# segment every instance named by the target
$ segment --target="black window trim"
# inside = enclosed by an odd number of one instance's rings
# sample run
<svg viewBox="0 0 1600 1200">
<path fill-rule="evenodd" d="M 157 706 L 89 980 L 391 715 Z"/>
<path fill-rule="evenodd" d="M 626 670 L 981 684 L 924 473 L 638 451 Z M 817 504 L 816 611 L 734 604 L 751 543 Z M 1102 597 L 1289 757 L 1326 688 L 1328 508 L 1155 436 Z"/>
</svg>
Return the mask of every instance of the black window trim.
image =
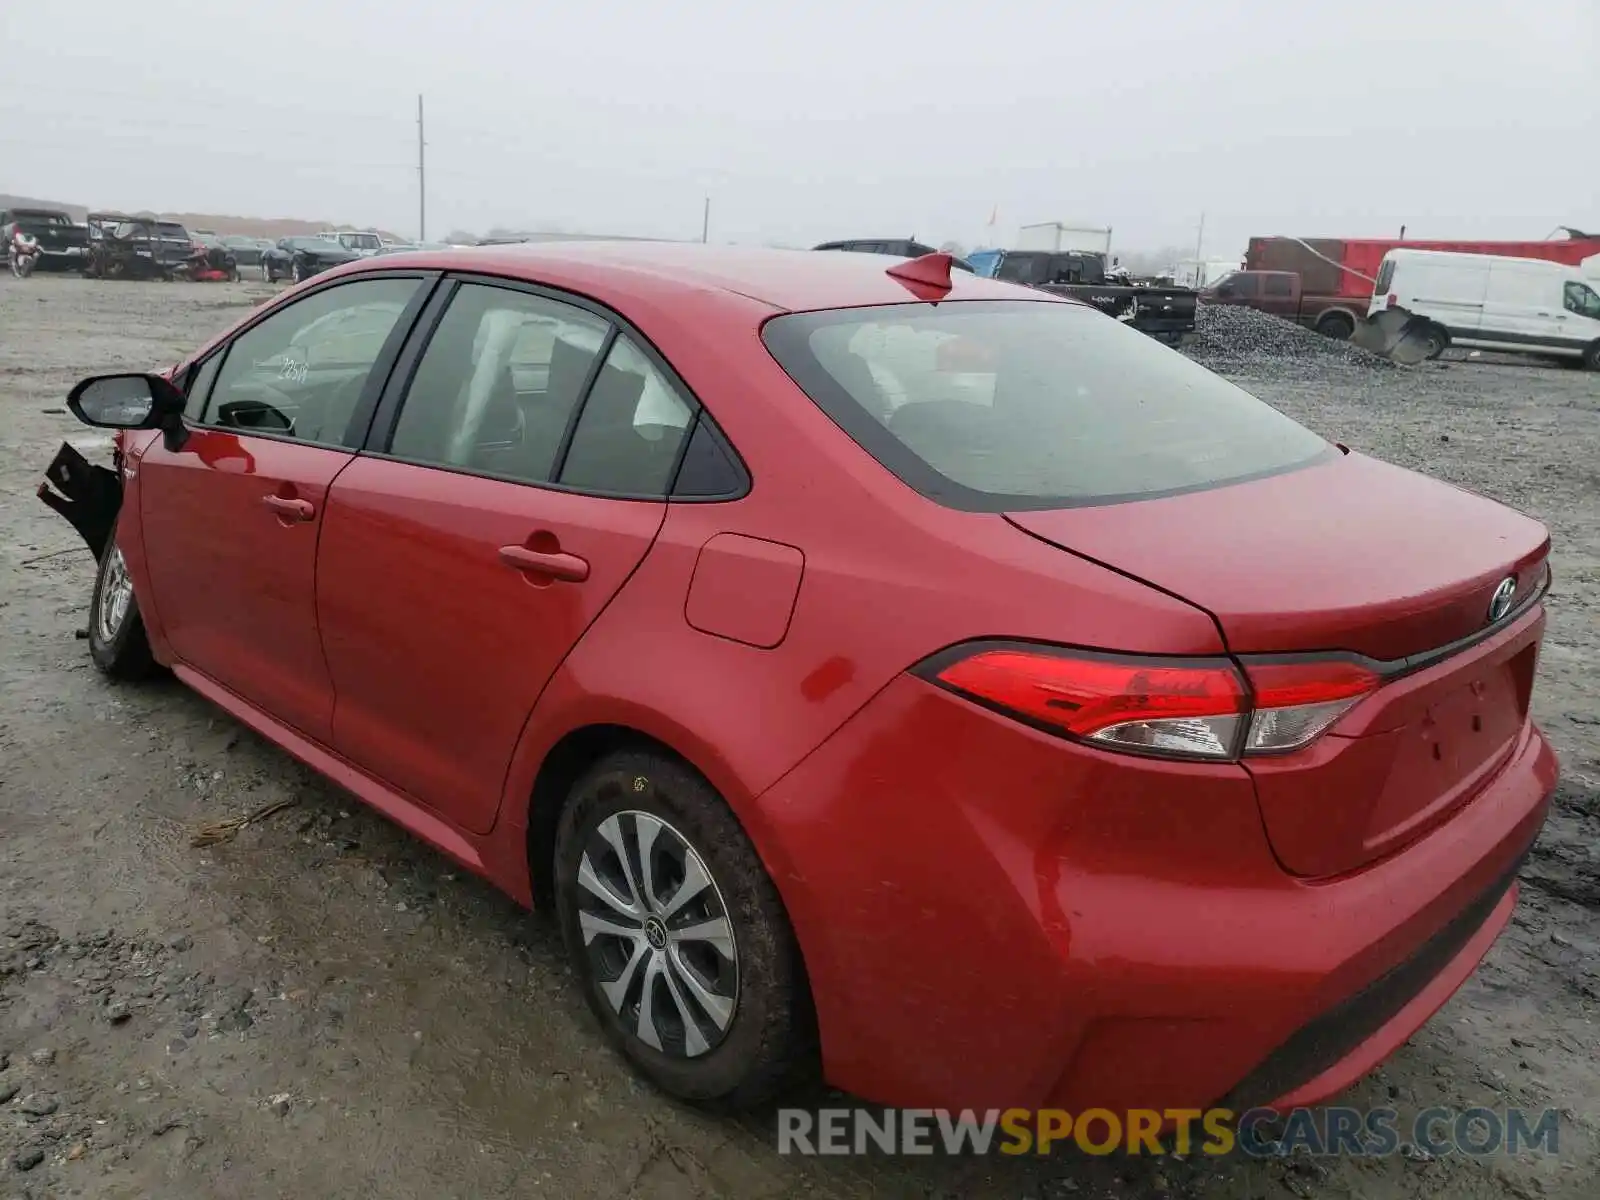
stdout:
<svg viewBox="0 0 1600 1200">
<path fill-rule="evenodd" d="M 749 467 L 701 400 L 644 332 L 613 309 L 582 294 L 521 279 L 479 272 L 449 271 L 430 299 L 429 311 L 413 323 L 408 337 L 391 370 L 358 453 L 371 458 L 562 493 L 609 499 L 663 503 L 725 503 L 746 497 L 754 485 Z M 580 309 L 607 323 L 607 330 L 587 374 L 552 465 L 553 480 L 540 482 L 484 470 L 409 458 L 389 452 L 399 417 L 425 352 L 457 291 L 466 283 L 522 293 Z M 619 335 L 626 335 L 690 406 L 690 418 L 678 448 L 665 492 L 616 492 L 557 483 L 589 397 L 590 390 Z M 683 497 L 673 495 L 692 437 L 704 421 L 739 478 L 739 486 L 722 495 Z"/>
<path fill-rule="evenodd" d="M 212 377 L 206 395 L 200 398 L 200 412 L 204 413 L 209 404 L 209 392 L 214 389 L 217 376 L 219 377 L 232 341 L 231 337 L 229 341 L 191 362 L 183 372 L 181 388 L 185 397 L 185 412 L 182 418 L 186 424 L 192 427 L 200 424 L 187 416 L 188 401 L 193 398 L 192 389 L 198 381 L 199 376 L 209 364 L 216 361 L 218 370 Z M 217 428 L 212 425 L 205 428 Z"/>
<path fill-rule="evenodd" d="M 438 288 L 441 271 L 410 269 L 371 271 L 336 277 L 287 294 L 252 317 L 247 323 L 231 332 L 223 343 L 195 360 L 186 371 L 186 386 L 193 371 L 215 356 L 221 356 L 217 379 L 226 365 L 226 358 L 238 340 L 257 326 L 316 294 L 347 284 L 373 280 L 416 279 L 421 283 L 397 319 L 374 362 L 352 415 L 337 443 L 320 442 L 264 430 L 218 425 L 202 419 L 183 418 L 190 431 L 213 431 L 327 450 L 357 452 L 363 443 L 379 399 L 400 354 L 423 308 Z M 202 410 L 203 418 L 210 405 L 209 395 Z"/>
<path fill-rule="evenodd" d="M 1222 480 L 1155 491 L 1111 495 L 1047 497 L 1032 495 L 1003 495 L 970 488 L 943 475 L 903 444 L 864 408 L 825 368 L 808 359 L 807 339 L 813 330 L 828 321 L 865 318 L 868 313 L 895 308 L 932 308 L 939 302 L 908 302 L 851 308 L 775 313 L 763 320 L 759 336 L 777 365 L 836 427 L 865 451 L 892 477 L 931 502 L 956 511 L 989 514 L 1100 507 L 1214 490 L 1278 476 L 1332 461 L 1342 454 L 1336 444 L 1323 439 L 1323 449 L 1305 459 Z M 961 305 L 992 307 L 1063 303 L 1047 294 L 1038 299 L 974 300 L 949 302 Z"/>
</svg>

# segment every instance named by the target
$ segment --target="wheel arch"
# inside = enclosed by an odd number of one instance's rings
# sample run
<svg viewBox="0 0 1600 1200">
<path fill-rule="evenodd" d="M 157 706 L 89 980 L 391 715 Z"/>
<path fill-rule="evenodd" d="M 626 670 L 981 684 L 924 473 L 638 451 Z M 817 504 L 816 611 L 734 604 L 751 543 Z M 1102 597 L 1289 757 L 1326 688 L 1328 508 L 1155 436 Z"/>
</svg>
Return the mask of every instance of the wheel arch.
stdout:
<svg viewBox="0 0 1600 1200">
<path fill-rule="evenodd" d="M 694 772 L 725 801 L 782 894 L 787 863 L 769 835 L 752 820 L 756 812 L 753 792 L 725 758 L 706 741 L 668 717 L 636 706 L 611 704 L 605 711 L 576 714 L 539 754 L 528 786 L 516 786 L 511 800 L 525 806 L 520 813 L 513 809 L 501 823 L 514 825 L 519 815 L 524 829 L 524 875 L 534 907 L 547 908 L 554 898 L 551 889 L 555 830 L 572 787 L 583 774 L 604 757 L 625 750 L 645 750 L 666 756 Z"/>
<path fill-rule="evenodd" d="M 631 726 L 612 723 L 594 723 L 571 729 L 547 751 L 536 775 L 529 800 L 526 824 L 527 869 L 530 889 L 536 908 L 554 909 L 553 865 L 557 825 L 572 787 L 594 764 L 613 754 L 630 749 L 663 753 L 700 774 L 694 764 L 666 742 Z"/>
</svg>

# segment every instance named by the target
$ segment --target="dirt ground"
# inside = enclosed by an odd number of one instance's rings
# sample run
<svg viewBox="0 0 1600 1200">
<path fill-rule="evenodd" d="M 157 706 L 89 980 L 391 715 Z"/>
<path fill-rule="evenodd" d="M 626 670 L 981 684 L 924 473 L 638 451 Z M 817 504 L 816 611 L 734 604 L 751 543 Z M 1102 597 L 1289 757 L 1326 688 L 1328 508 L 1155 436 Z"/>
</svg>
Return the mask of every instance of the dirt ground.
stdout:
<svg viewBox="0 0 1600 1200">
<path fill-rule="evenodd" d="M 1600 922 L 1600 376 L 1534 366 L 1449 362 L 1411 371 L 1249 354 L 1229 357 L 1227 372 L 1327 436 L 1501 499 L 1542 519 L 1555 535 L 1555 588 L 1535 707 L 1564 762 L 1559 808 L 1528 868 L 1516 920 L 1470 984 L 1388 1065 L 1342 1098 L 1357 1105 L 1559 1108 L 1563 1113 L 1559 1156 L 1301 1161 L 803 1158 L 779 1156 L 771 1116 L 728 1121 L 674 1106 L 638 1083 L 605 1047 L 565 969 L 550 921 L 529 916 L 175 684 L 112 687 L 93 670 L 81 639 L 94 565 L 70 529 L 33 497 L 43 467 L 63 437 L 95 442 L 62 408 L 68 386 L 93 369 L 168 365 L 267 291 L 264 285 L 107 284 L 39 276 L 0 282 L 0 1197 L 367 1197 L 967 1197 L 1002 1200 L 1144 1195 L 1266 1200 L 1281 1196 L 1453 1200 L 1600 1196 Z M 295 805 L 213 847 L 191 848 L 194 828 L 281 799 Z"/>
</svg>

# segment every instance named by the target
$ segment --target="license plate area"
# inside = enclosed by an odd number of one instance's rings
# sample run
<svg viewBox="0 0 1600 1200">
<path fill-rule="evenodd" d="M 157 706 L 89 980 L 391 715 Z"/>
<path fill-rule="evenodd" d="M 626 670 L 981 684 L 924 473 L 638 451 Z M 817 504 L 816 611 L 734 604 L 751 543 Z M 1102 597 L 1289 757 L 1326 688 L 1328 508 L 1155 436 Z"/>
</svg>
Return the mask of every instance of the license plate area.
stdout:
<svg viewBox="0 0 1600 1200">
<path fill-rule="evenodd" d="M 1432 692 L 1416 717 L 1404 727 L 1384 736 L 1393 739 L 1392 767 L 1371 813 L 1365 841 L 1370 850 L 1403 838 L 1470 799 L 1491 780 L 1511 754 L 1525 719 L 1537 644 L 1530 644 L 1511 657 L 1480 665 L 1452 681 L 1452 686 Z"/>
</svg>

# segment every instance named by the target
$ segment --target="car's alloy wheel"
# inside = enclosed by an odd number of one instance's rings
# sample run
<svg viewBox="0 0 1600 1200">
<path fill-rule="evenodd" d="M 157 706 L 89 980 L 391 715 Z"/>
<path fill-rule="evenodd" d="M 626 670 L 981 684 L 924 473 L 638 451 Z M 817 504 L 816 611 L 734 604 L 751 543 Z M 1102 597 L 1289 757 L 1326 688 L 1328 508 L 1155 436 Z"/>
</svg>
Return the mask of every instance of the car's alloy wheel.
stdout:
<svg viewBox="0 0 1600 1200">
<path fill-rule="evenodd" d="M 153 657 L 127 566 L 113 530 L 101 558 L 91 599 L 88 642 L 92 660 L 105 675 L 118 679 L 137 679 L 153 673 L 158 668 Z"/>
<path fill-rule="evenodd" d="M 304 281 L 305 275 L 304 270 L 298 261 L 293 264 L 291 277 L 293 282 L 297 284 Z"/>
<path fill-rule="evenodd" d="M 737 1109 L 762 1104 L 816 1069 L 816 1023 L 803 963 L 784 906 L 754 847 L 730 808 L 702 777 L 674 757 L 641 749 L 621 751 L 600 760 L 573 784 L 555 829 L 553 890 L 567 948 L 589 1004 L 609 1038 L 651 1081 L 679 1098 Z"/>
<path fill-rule="evenodd" d="M 263 282 L 271 283 L 275 281 L 271 267 L 267 260 L 263 259 L 260 265 L 260 271 Z"/>
<path fill-rule="evenodd" d="M 578 867 L 578 920 L 593 979 L 617 1019 L 647 1046 L 669 1055 L 693 1059 L 706 1053 L 722 1041 L 735 1015 L 738 997 L 738 963 L 735 933 L 724 902 L 702 859 L 678 830 L 647 811 L 624 811 L 607 816 L 592 830 Z"/>
<path fill-rule="evenodd" d="M 99 638 L 102 642 L 111 642 L 120 632 L 127 618 L 133 602 L 133 588 L 120 547 L 113 545 L 108 548 L 94 614 Z"/>
</svg>

